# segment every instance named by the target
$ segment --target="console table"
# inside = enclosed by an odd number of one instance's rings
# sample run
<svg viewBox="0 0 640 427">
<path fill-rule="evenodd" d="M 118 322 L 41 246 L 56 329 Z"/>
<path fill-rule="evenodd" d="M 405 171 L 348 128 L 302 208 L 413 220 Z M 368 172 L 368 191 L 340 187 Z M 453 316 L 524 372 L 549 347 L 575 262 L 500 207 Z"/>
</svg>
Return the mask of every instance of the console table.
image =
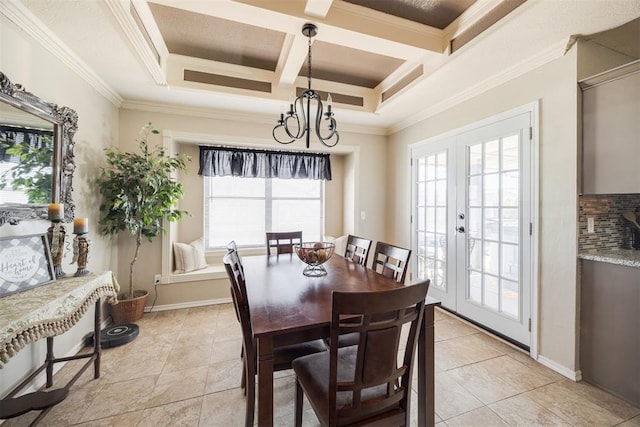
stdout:
<svg viewBox="0 0 640 427">
<path fill-rule="evenodd" d="M 31 425 L 38 423 L 46 414 L 51 407 L 65 399 L 72 385 L 93 362 L 94 366 L 94 378 L 99 378 L 101 349 L 100 340 L 101 308 L 101 298 L 107 298 L 107 303 L 116 304 L 119 287 L 111 272 L 101 272 L 85 276 L 60 279 L 53 283 L 0 298 L 0 370 L 18 352 L 26 345 L 43 338 L 47 338 L 47 352 L 44 363 L 0 401 L 0 419 L 12 418 L 33 410 L 43 410 Z M 92 304 L 95 304 L 94 329 L 94 347 L 92 353 L 60 358 L 55 358 L 53 351 L 53 338 L 67 331 L 79 321 Z M 46 369 L 46 389 L 53 386 L 53 364 L 60 362 L 64 362 L 81 358 L 89 359 L 78 372 L 64 387 L 48 391 L 41 390 L 16 397 L 15 396 L 41 372 Z"/>
</svg>

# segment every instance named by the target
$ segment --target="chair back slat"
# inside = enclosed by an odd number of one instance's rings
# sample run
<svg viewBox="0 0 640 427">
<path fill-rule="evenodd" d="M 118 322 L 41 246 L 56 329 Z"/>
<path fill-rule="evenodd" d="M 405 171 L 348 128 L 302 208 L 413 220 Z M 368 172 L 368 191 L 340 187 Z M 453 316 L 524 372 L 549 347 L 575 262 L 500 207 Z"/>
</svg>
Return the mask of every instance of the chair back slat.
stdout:
<svg viewBox="0 0 640 427">
<path fill-rule="evenodd" d="M 357 236 L 349 235 L 347 239 L 346 247 L 344 256 L 359 264 L 366 266 L 372 242 L 371 240 L 365 239 Z"/>
<path fill-rule="evenodd" d="M 272 249 L 275 249 L 275 254 L 286 254 L 293 253 L 293 245 L 302 243 L 302 231 L 296 231 L 292 232 L 267 232 L 266 237 L 267 255 L 272 255 Z"/>
<path fill-rule="evenodd" d="M 408 267 L 409 260 L 411 255 L 411 250 L 389 244 L 382 242 L 377 242 L 375 250 L 372 268 L 383 275 L 404 284 Z"/>
<path fill-rule="evenodd" d="M 428 290 L 429 280 L 416 284 L 391 290 L 372 292 L 343 292 L 333 291 L 332 296 L 332 317 L 330 329 L 329 398 L 329 415 L 330 425 L 340 425 L 404 407 L 408 412 L 411 386 L 412 364 L 423 314 L 426 295 Z M 338 378 L 339 352 L 357 351 L 353 378 Z M 338 348 L 338 335 L 353 332 L 359 332 L 359 341 L 357 347 Z M 337 408 L 338 393 L 351 393 L 350 404 Z M 403 327 L 409 327 L 409 334 L 402 334 Z M 398 357 L 404 351 L 403 358 Z M 375 394 L 375 398 L 368 397 Z"/>
</svg>

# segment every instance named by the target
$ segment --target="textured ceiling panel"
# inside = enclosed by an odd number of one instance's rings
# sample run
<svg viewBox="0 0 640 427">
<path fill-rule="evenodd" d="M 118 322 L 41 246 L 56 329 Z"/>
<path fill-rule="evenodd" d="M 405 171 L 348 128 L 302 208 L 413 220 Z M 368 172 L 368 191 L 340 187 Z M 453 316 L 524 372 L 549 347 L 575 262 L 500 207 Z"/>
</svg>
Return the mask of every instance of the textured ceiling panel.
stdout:
<svg viewBox="0 0 640 427">
<path fill-rule="evenodd" d="M 403 63 L 401 59 L 389 57 L 320 41 L 315 41 L 312 46 L 312 73 L 315 78 L 370 88 L 374 88 Z M 305 60 L 299 76 L 307 76 L 307 64 Z"/>
<path fill-rule="evenodd" d="M 471 26 L 451 41 L 450 45 L 452 53 L 459 49 L 482 33 L 508 14 L 523 4 L 527 0 L 505 0 L 494 8 Z"/>
<path fill-rule="evenodd" d="M 476 2 L 476 0 L 345 0 L 346 2 L 358 5 L 403 18 L 409 20 L 441 29 L 445 28 L 470 6 Z"/>
<path fill-rule="evenodd" d="M 283 33 L 184 10 L 152 3 L 148 3 L 165 42 L 170 53 L 194 57 L 273 71 L 275 70 L 285 36 Z"/>
</svg>

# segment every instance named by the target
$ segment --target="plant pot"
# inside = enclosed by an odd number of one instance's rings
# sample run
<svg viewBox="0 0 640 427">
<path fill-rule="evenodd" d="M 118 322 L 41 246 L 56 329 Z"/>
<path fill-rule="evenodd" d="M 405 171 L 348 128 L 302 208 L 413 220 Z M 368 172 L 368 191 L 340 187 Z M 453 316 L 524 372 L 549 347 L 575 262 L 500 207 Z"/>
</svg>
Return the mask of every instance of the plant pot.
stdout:
<svg viewBox="0 0 640 427">
<path fill-rule="evenodd" d="M 111 310 L 111 315 L 115 324 L 131 323 L 142 319 L 148 294 L 148 291 L 135 291 L 133 298 L 121 300 L 122 294 L 118 298 L 118 304 L 110 306 Z"/>
</svg>

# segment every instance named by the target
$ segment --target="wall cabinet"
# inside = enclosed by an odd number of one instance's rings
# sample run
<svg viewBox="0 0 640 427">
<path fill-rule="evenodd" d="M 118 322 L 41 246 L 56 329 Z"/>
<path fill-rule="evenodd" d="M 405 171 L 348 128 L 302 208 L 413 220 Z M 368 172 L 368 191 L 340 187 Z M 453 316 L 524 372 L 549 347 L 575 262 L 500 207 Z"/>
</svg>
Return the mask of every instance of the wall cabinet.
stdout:
<svg viewBox="0 0 640 427">
<path fill-rule="evenodd" d="M 640 407 L 640 268 L 612 264 L 596 261 L 582 260 L 582 275 L 580 321 L 580 364 L 583 379 L 615 394 Z"/>
<path fill-rule="evenodd" d="M 582 190 L 583 194 L 607 194 L 640 193 L 640 116 L 640 60 L 581 81 L 582 95 Z"/>
</svg>

